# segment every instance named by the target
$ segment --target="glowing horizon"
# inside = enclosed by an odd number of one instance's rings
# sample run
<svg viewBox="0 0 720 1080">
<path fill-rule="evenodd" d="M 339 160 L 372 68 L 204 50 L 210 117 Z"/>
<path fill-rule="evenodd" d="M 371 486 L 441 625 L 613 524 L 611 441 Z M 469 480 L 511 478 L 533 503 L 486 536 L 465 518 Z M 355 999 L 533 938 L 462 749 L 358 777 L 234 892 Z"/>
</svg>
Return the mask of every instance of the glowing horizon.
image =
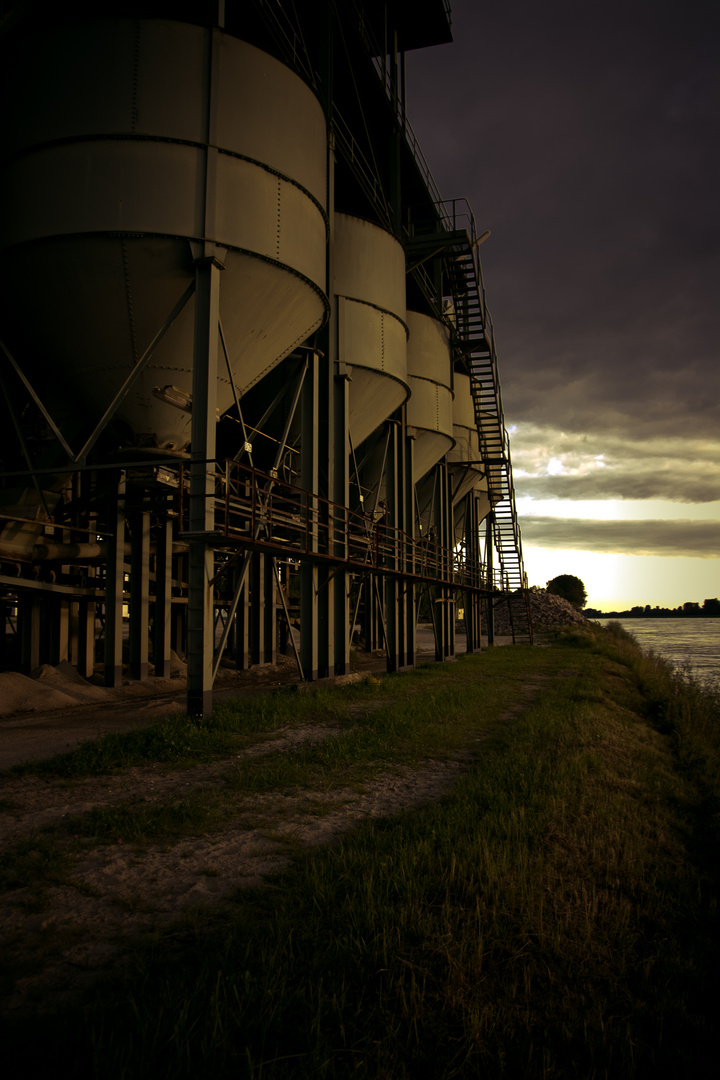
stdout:
<svg viewBox="0 0 720 1080">
<path fill-rule="evenodd" d="M 702 606 L 704 599 L 718 597 L 720 593 L 720 562 L 694 558 L 637 556 L 599 553 L 579 550 L 542 548 L 523 544 L 523 554 L 529 584 L 544 587 L 550 579 L 564 573 L 573 574 L 583 580 L 588 596 L 587 606 L 600 610 L 626 610 L 639 605 L 643 606 L 675 608 L 686 602 L 697 602 Z"/>
</svg>

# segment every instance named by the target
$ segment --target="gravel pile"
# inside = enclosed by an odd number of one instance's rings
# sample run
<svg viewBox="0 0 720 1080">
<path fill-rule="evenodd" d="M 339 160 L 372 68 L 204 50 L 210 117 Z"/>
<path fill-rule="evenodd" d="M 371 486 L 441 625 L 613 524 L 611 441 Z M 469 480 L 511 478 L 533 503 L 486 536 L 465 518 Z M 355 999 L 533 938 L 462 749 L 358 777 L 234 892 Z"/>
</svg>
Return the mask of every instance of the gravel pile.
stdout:
<svg viewBox="0 0 720 1080">
<path fill-rule="evenodd" d="M 570 602 L 558 596 L 541 591 L 527 593 L 530 603 L 534 630 L 547 630 L 573 624 L 584 624 L 586 620 L 585 616 L 574 608 Z M 499 635 L 511 633 L 507 599 L 496 600 L 495 609 L 495 632 Z"/>
</svg>

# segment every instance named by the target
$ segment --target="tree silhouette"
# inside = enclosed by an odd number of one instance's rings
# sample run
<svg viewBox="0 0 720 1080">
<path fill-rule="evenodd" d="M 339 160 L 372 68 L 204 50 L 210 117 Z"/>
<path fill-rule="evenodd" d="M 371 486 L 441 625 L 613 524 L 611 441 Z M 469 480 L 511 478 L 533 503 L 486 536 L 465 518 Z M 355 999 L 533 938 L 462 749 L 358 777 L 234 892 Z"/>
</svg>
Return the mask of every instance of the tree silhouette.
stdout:
<svg viewBox="0 0 720 1080">
<path fill-rule="evenodd" d="M 546 587 L 548 593 L 559 596 L 567 600 L 578 610 L 584 607 L 587 602 L 587 595 L 584 584 L 580 579 L 573 575 L 564 574 L 558 576 L 547 582 Z"/>
</svg>

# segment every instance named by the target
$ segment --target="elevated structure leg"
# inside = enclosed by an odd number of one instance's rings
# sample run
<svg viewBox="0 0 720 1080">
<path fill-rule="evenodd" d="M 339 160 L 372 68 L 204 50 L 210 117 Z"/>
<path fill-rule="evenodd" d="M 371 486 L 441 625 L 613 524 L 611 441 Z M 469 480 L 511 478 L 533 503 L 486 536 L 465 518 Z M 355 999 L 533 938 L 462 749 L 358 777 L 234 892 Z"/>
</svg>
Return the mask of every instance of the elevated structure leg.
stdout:
<svg viewBox="0 0 720 1080">
<path fill-rule="evenodd" d="M 406 437 L 404 415 L 398 421 L 393 424 L 389 446 L 386 480 L 390 550 L 388 569 L 401 573 L 409 569 L 410 552 L 403 536 L 414 537 L 415 523 L 413 481 L 413 439 Z M 387 643 L 387 671 L 401 671 L 413 666 L 415 658 L 415 590 L 412 584 L 390 574 L 385 581 Z"/>
<path fill-rule="evenodd" d="M 214 645 L 213 588 L 210 583 L 214 572 L 214 553 L 211 544 L 203 537 L 214 530 L 217 377 L 219 340 L 219 303 L 221 262 L 211 257 L 196 262 L 195 323 L 191 446 L 189 582 L 188 587 L 188 657 L 187 708 L 190 715 L 209 717 L 212 712 L 212 677 Z"/>
<path fill-rule="evenodd" d="M 451 559 L 454 545 L 454 521 L 450 480 L 446 463 L 442 462 L 436 465 L 436 482 L 434 488 L 433 523 L 440 556 L 438 563 L 438 575 L 449 582 L 452 578 L 453 566 L 447 562 Z M 451 584 L 436 586 L 435 590 L 434 605 L 435 655 L 437 661 L 451 661 L 455 659 L 455 613 L 454 590 Z"/>
<path fill-rule="evenodd" d="M 150 510 L 133 508 L 131 515 L 131 545 L 130 606 L 130 634 L 129 638 L 130 656 L 130 674 L 133 679 L 143 680 L 149 676 L 149 612 L 150 590 Z M 135 497 L 142 498 L 142 494 L 138 492 Z"/>
<path fill-rule="evenodd" d="M 18 601 L 18 632 L 20 639 L 20 667 L 23 672 L 28 675 L 40 664 L 41 646 L 41 618 L 42 606 L 40 597 L 24 595 Z"/>
<path fill-rule="evenodd" d="M 480 584 L 481 550 L 480 552 L 479 533 L 480 523 L 477 497 L 471 491 L 466 497 L 465 522 L 465 554 L 467 570 L 475 580 L 475 584 Z M 471 653 L 481 651 L 482 603 L 482 595 L 472 590 L 467 590 L 465 598 L 466 652 Z"/>
<path fill-rule="evenodd" d="M 318 464 L 319 442 L 318 424 L 319 410 L 319 381 L 318 358 L 314 355 L 311 359 L 303 384 L 301 402 L 301 487 L 310 493 L 318 492 Z M 306 679 L 315 681 L 319 676 L 319 613 L 318 609 L 319 575 L 317 564 L 303 559 L 300 569 L 300 625 L 301 642 L 300 647 L 301 663 Z M 306 547 L 310 553 L 317 552 L 319 544 L 318 500 L 314 494 L 309 494 L 305 497 L 306 531 Z"/>
<path fill-rule="evenodd" d="M 153 655 L 155 675 L 164 678 L 169 678 L 170 672 L 172 597 L 172 554 L 173 524 L 172 519 L 166 518 L 158 527 L 155 563 L 155 597 L 153 627 Z"/>
<path fill-rule="evenodd" d="M 121 473 L 109 496 L 109 507 L 108 520 L 115 525 L 108 542 L 108 552 L 106 566 L 106 581 L 104 607 L 104 630 L 105 650 L 104 661 L 106 686 L 116 688 L 122 686 L 123 607 L 124 600 L 125 494 L 125 476 Z"/>
<path fill-rule="evenodd" d="M 93 674 L 95 659 L 95 634 L 96 612 L 97 606 L 95 601 L 82 599 L 78 605 L 77 669 L 82 677 L 87 678 Z M 93 567 L 89 569 L 89 580 L 92 584 L 95 575 Z"/>
<path fill-rule="evenodd" d="M 340 559 L 348 559 L 349 518 L 347 508 L 349 504 L 349 464 L 347 438 L 349 423 L 349 379 L 345 371 L 335 375 L 335 364 L 330 369 L 332 384 L 334 423 L 329 451 L 333 461 L 331 497 L 336 505 L 333 511 L 332 530 L 331 538 L 333 554 Z M 351 635 L 350 618 L 350 576 L 344 569 L 338 568 L 333 575 L 331 599 L 334 605 L 333 618 L 334 628 L 333 655 L 335 676 L 349 672 Z"/>
<path fill-rule="evenodd" d="M 493 514 L 492 510 L 488 515 L 486 521 L 485 558 L 488 586 L 492 590 L 494 586 L 493 578 L 494 570 L 493 561 L 494 543 Z M 494 646 L 495 638 L 494 615 L 494 603 L 493 596 L 489 595 L 487 599 L 486 612 L 488 646 Z"/>
</svg>

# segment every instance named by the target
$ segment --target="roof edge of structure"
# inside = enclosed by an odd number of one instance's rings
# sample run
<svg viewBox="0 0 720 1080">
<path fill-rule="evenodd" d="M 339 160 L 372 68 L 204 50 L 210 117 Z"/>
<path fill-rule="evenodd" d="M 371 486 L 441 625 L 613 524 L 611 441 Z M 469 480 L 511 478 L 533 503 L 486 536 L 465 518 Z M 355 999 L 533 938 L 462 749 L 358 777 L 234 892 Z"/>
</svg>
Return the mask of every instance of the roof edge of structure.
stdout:
<svg viewBox="0 0 720 1080">
<path fill-rule="evenodd" d="M 375 19 L 384 23 L 384 10 L 387 10 L 388 30 L 397 31 L 397 48 L 400 53 L 449 43 L 453 42 L 450 0 L 368 0 L 365 5 L 366 9 L 373 12 Z"/>
</svg>

